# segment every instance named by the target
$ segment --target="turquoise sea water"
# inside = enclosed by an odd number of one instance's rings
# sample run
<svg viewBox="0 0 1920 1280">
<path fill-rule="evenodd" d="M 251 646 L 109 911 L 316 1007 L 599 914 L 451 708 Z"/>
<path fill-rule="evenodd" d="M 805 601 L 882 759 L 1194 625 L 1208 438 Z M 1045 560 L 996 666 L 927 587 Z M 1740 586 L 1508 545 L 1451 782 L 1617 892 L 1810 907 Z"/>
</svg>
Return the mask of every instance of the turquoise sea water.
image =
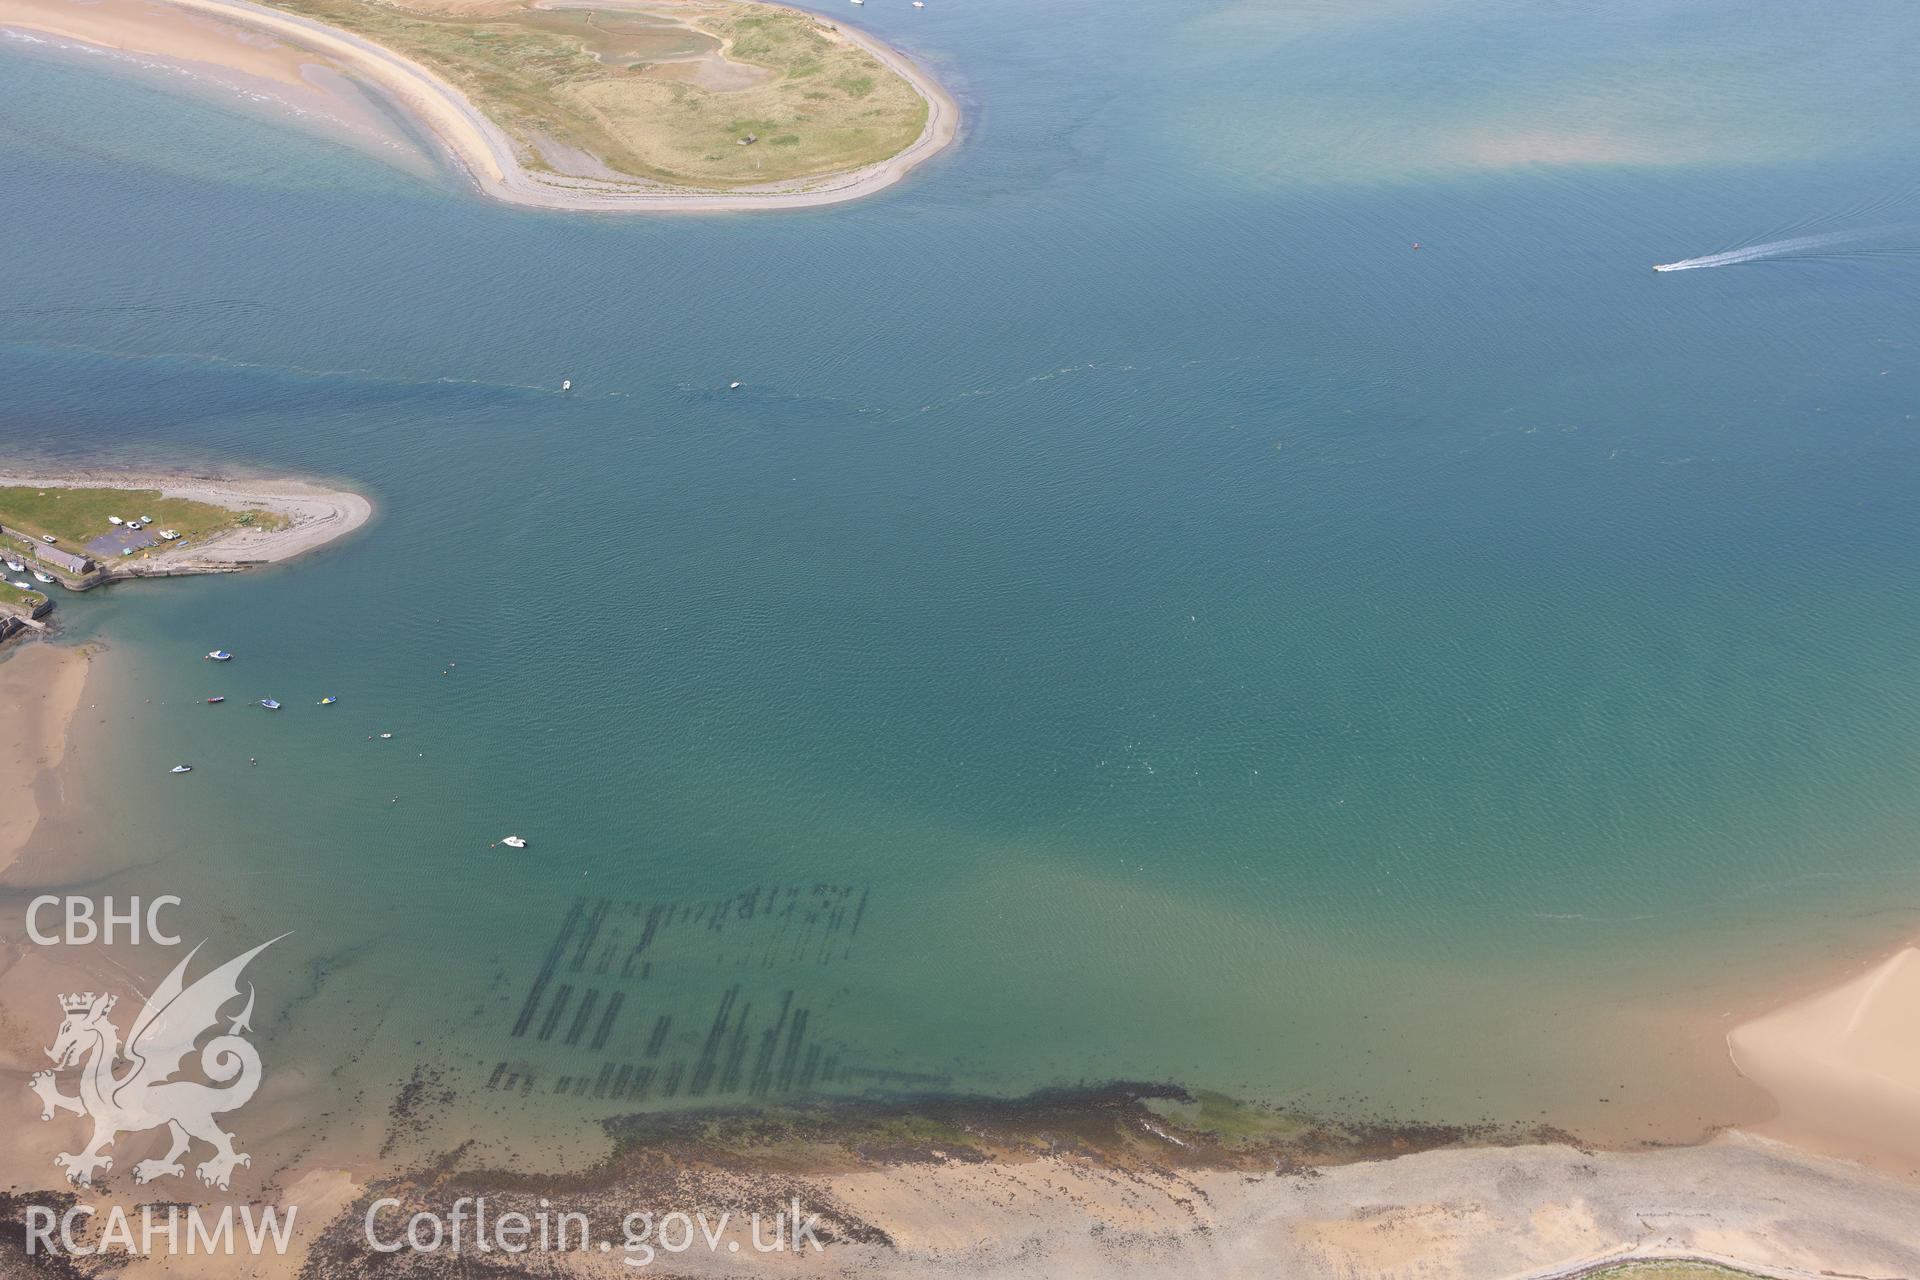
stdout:
<svg viewBox="0 0 1920 1280">
<path fill-rule="evenodd" d="M 182 893 L 192 928 L 231 952 L 283 931 L 268 1058 L 374 1112 L 418 1062 L 454 1086 L 441 1133 L 567 1125 L 630 1106 L 1150 1077 L 1308 1105 L 1457 1119 L 1555 1117 L 1671 1136 L 1727 1106 L 1712 1016 L 1911 925 L 1920 811 L 1920 418 L 1920 200 L 1912 196 L 1920 101 L 1904 60 L 1920 18 L 1891 2 L 1817 15 L 1789 5 L 951 3 L 918 11 L 872 3 L 861 16 L 952 84 L 969 120 L 962 144 L 875 200 L 801 215 L 612 219 L 503 209 L 230 102 L 37 49 L 0 44 L 1 452 L 8 459 L 231 467 L 339 478 L 379 501 L 375 525 L 307 562 L 234 578 L 136 584 L 59 602 L 69 638 L 104 638 L 112 687 L 81 727 L 95 805 L 50 835 L 127 866 L 108 885 Z M 1780 237 L 1869 231 L 1854 251 L 1659 276 L 1648 265 Z"/>
</svg>

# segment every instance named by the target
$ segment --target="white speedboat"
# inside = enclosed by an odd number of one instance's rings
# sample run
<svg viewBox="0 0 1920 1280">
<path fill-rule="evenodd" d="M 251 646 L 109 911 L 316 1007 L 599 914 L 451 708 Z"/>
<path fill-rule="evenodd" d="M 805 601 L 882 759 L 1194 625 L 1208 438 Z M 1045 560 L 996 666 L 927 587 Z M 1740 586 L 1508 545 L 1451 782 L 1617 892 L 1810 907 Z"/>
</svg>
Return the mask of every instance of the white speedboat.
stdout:
<svg viewBox="0 0 1920 1280">
<path fill-rule="evenodd" d="M 170 773 L 177 774 L 183 774 L 192 771 L 192 765 L 180 764 L 171 768 Z"/>
<path fill-rule="evenodd" d="M 271 698 L 264 698 L 259 701 L 260 706 L 271 711 L 277 711 L 281 706 L 280 702 Z"/>
<path fill-rule="evenodd" d="M 26 572 L 26 565 L 22 562 L 9 559 L 4 561 L 6 568 L 11 571 L 16 572 Z"/>
<path fill-rule="evenodd" d="M 18 580 L 11 583 L 13 587 L 29 591 L 33 590 L 32 584 L 24 580 Z"/>
<path fill-rule="evenodd" d="M 572 384 L 570 379 L 564 379 L 561 385 L 561 389 L 564 393 L 570 391 Z"/>
<path fill-rule="evenodd" d="M 51 585 L 55 583 L 55 578 L 36 570 L 32 575 L 39 583 Z"/>
<path fill-rule="evenodd" d="M 218 649 L 209 652 L 206 656 L 208 659 L 220 662 L 230 661 L 233 656 L 230 652 L 222 649 Z"/>
<path fill-rule="evenodd" d="M 514 849 L 524 849 L 528 842 L 522 837 L 514 835 L 503 838 L 500 843 Z"/>
</svg>

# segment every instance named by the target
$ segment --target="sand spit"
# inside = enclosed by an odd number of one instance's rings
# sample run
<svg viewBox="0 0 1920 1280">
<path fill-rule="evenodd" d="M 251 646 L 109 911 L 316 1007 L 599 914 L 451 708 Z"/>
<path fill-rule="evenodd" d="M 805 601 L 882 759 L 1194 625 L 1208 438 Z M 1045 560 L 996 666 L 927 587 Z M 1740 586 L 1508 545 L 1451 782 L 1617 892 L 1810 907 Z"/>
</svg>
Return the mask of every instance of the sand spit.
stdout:
<svg viewBox="0 0 1920 1280">
<path fill-rule="evenodd" d="M 926 124 L 917 141 L 887 160 L 852 171 L 780 185 L 719 191 L 543 174 L 523 169 L 509 137 L 451 85 L 428 69 L 356 34 L 246 0 L 147 0 L 144 21 L 151 26 L 154 13 L 173 13 L 184 27 L 211 17 L 313 53 L 385 95 L 431 130 L 485 195 L 511 203 L 554 210 L 609 212 L 721 212 L 809 208 L 857 199 L 890 186 L 956 139 L 960 112 L 952 97 L 906 55 L 847 25 L 835 23 L 837 30 L 907 81 L 929 106 Z M 14 26 L 117 51 L 140 47 L 117 32 L 111 14 L 81 6 L 48 7 L 33 0 L 0 0 L 0 27 Z M 273 74 L 271 65 L 257 65 L 266 55 L 241 43 L 202 41 L 192 46 L 194 59 L 214 58 L 249 75 Z"/>
</svg>

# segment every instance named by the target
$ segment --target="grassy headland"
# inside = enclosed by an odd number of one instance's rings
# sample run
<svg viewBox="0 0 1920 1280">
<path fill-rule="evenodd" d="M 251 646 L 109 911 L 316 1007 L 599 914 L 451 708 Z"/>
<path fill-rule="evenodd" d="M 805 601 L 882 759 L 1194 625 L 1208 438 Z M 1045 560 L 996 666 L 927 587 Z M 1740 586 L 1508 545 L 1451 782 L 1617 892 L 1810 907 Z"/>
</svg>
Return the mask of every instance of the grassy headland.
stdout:
<svg viewBox="0 0 1920 1280">
<path fill-rule="evenodd" d="M 743 0 L 662 0 L 642 6 L 537 8 L 511 0 L 427 0 L 413 5 L 355 0 L 269 0 L 276 7 L 360 35 L 436 72 L 509 135 L 525 169 L 576 176 L 635 179 L 668 187 L 723 189 L 802 181 L 882 162 L 913 145 L 927 123 L 928 104 L 909 83 L 827 22 L 804 13 Z"/>
<path fill-rule="evenodd" d="M 36 538 L 51 535 L 60 549 L 86 555 L 86 543 L 115 529 L 108 517 L 128 519 L 152 515 L 149 533 L 164 529 L 180 533 L 179 544 L 193 545 L 234 528 L 273 529 L 285 525 L 285 517 L 267 511 L 238 511 L 208 503 L 164 496 L 155 489 L 41 487 L 29 486 L 0 486 L 0 524 Z M 124 559 L 137 559 L 164 551 L 175 543 L 163 542 Z"/>
<path fill-rule="evenodd" d="M 47 597 L 38 590 L 17 588 L 10 578 L 0 585 L 0 601 L 30 614 L 44 604 Z"/>
</svg>

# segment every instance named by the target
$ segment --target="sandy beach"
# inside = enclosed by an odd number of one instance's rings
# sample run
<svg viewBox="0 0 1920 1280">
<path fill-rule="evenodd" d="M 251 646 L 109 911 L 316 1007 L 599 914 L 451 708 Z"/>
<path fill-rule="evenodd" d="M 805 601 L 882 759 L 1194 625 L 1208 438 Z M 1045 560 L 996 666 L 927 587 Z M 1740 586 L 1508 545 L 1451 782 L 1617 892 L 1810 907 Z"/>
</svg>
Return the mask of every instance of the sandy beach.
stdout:
<svg viewBox="0 0 1920 1280">
<path fill-rule="evenodd" d="M 1920 1177 L 1920 949 L 1906 947 L 1832 988 L 1814 993 L 1733 1030 L 1728 1043 L 1736 1068 L 1771 1093 L 1780 1110 L 1758 1130 L 1808 1148 L 1864 1161 L 1909 1177 Z"/>
<path fill-rule="evenodd" d="M 496 1215 L 545 1205 L 586 1216 L 598 1239 L 618 1239 L 623 1216 L 637 1208 L 732 1217 L 715 1231 L 718 1246 L 656 1256 L 673 1275 L 1045 1280 L 1060 1276 L 1369 1277 L 1403 1280 L 1559 1280 L 1624 1262 L 1685 1259 L 1787 1280 L 1920 1275 L 1920 1183 L 1738 1131 L 1697 1146 L 1632 1152 L 1593 1151 L 1568 1140 L 1469 1141 L 1422 1129 L 1305 1135 L 1314 1160 L 1275 1159 L 1167 1121 L 1114 1093 L 1061 1102 L 935 1104 L 928 1113 L 935 1137 L 910 1137 L 893 1114 L 846 1111 L 824 1119 L 652 1120 L 589 1173 L 542 1179 L 525 1167 L 465 1169 L 442 1156 L 397 1169 L 314 1153 L 341 1118 L 315 1117 L 313 1083 L 292 1072 L 248 1113 L 263 1203 L 300 1209 L 293 1247 L 285 1256 L 227 1259 L 211 1270 L 199 1259 L 154 1257 L 135 1263 L 126 1276 L 354 1276 L 380 1274 L 364 1226 L 376 1195 L 447 1219 L 456 1204 L 483 1197 Z M 111 956 L 41 954 L 29 949 L 0 969 L 0 1004 L 10 1016 L 0 1081 L 19 1081 L 34 1065 L 39 1012 L 56 991 L 116 980 Z M 0 1146 L 0 1178 L 34 1204 L 63 1191 L 48 1158 L 72 1123 L 33 1124 L 24 1088 Z M 820 1255 L 756 1255 L 749 1246 L 747 1215 L 781 1210 L 794 1200 L 820 1217 L 828 1244 Z M 635 1275 L 624 1252 L 580 1247 L 488 1259 L 487 1275 Z M 408 1254 L 405 1274 L 429 1277 L 472 1275 L 472 1254 Z M 87 1199 L 132 1211 L 155 1195 L 118 1178 Z M 402 1109 L 364 1096 L 354 1113 L 377 1124 Z M 224 1202 L 193 1187 L 169 1189 L 166 1201 L 214 1205 Z"/>
<path fill-rule="evenodd" d="M 268 104 L 280 115 L 357 146 L 406 169 L 426 175 L 434 172 L 433 160 L 395 122 L 385 98 L 360 87 L 345 65 L 321 53 L 275 38 L 257 28 L 208 14 L 191 14 L 151 0 L 94 0 L 86 5 L 60 0 L 0 0 L 0 34 L 27 45 L 52 45 L 202 87 L 226 90 L 243 103 Z"/>
<path fill-rule="evenodd" d="M 961 1119 L 962 1143 L 910 1142 L 875 1151 L 854 1132 L 816 1168 L 776 1135 L 757 1153 L 658 1137 L 616 1156 L 586 1179 L 531 1185 L 517 1172 L 449 1174 L 440 1167 L 380 1183 L 381 1191 L 445 1216 L 460 1197 L 487 1197 L 498 1209 L 525 1209 L 537 1192 L 598 1222 L 614 1221 L 635 1205 L 746 1215 L 798 1200 L 823 1218 L 833 1243 L 803 1267 L 741 1251 L 695 1249 L 672 1258 L 673 1274 L 712 1276 L 783 1274 L 940 1280 L 965 1278 L 1354 1276 L 1464 1280 L 1568 1277 L 1627 1261 L 1688 1259 L 1781 1278 L 1920 1274 L 1920 1185 L 1739 1132 L 1691 1148 L 1598 1153 L 1562 1141 L 1444 1147 L 1407 1153 L 1331 1153 L 1317 1165 L 1249 1167 L 1193 1132 L 1160 1127 L 1154 1138 L 1123 1107 L 1112 1134 L 1057 1112 L 1026 1116 L 1009 1132 L 1004 1115 Z M 365 1191 L 315 1244 L 321 1274 L 363 1274 Z M 602 1277 L 630 1273 L 620 1258 L 577 1249 L 557 1260 L 558 1274 Z M 459 1266 L 441 1263 L 422 1274 L 457 1275 Z M 1420 1141 L 1411 1131 L 1383 1144 Z"/>
<path fill-rule="evenodd" d="M 1332 1167 L 1311 1176 L 1149 1175 L 1135 1182 L 1103 1176 L 1072 1160 L 1047 1161 L 1019 1170 L 944 1165 L 845 1177 L 832 1184 L 842 1202 L 862 1206 L 886 1229 L 895 1247 L 848 1249 L 835 1273 L 924 1276 L 1199 1275 L 1218 1277 L 1325 1276 L 1427 1277 L 1462 1280 L 1573 1275 L 1600 1264 L 1635 1259 L 1694 1258 L 1773 1275 L 1909 1275 L 1920 1269 L 1919 1188 L 1736 1134 L 1701 1147 L 1642 1153 L 1586 1153 L 1564 1146 L 1452 1149 Z"/>
<path fill-rule="evenodd" d="M 136 565 L 114 568 L 114 576 L 149 576 L 232 571 L 252 565 L 281 562 L 319 548 L 358 529 L 373 516 L 373 502 L 359 494 L 292 479 L 253 479 L 110 470 L 63 471 L 51 474 L 0 470 L 0 485 L 34 485 L 51 488 L 98 487 L 157 490 L 164 496 L 203 502 L 239 511 L 256 510 L 280 514 L 287 523 L 276 529 L 235 528 L 178 556 L 170 555 Z"/>
<path fill-rule="evenodd" d="M 6 872 L 28 845 L 40 819 L 39 789 L 65 758 L 69 725 L 81 704 L 89 657 L 79 649 L 16 644 L 0 650 L 0 763 L 0 876 Z"/>
<path fill-rule="evenodd" d="M 891 186 L 956 139 L 960 118 L 959 107 L 938 83 L 907 56 L 860 31 L 836 21 L 837 30 L 905 79 L 929 106 L 922 135 L 905 150 L 875 165 L 791 184 L 708 191 L 530 172 L 521 165 L 509 137 L 452 86 L 428 69 L 373 42 L 307 18 L 240 0 L 111 0 L 106 8 L 43 0 L 0 0 L 0 28 L 186 63 L 217 67 L 282 84 L 305 79 L 290 66 L 289 50 L 345 74 L 383 95 L 426 126 L 483 194 L 511 203 L 545 209 L 602 212 L 719 212 L 810 208 L 858 199 Z"/>
</svg>

